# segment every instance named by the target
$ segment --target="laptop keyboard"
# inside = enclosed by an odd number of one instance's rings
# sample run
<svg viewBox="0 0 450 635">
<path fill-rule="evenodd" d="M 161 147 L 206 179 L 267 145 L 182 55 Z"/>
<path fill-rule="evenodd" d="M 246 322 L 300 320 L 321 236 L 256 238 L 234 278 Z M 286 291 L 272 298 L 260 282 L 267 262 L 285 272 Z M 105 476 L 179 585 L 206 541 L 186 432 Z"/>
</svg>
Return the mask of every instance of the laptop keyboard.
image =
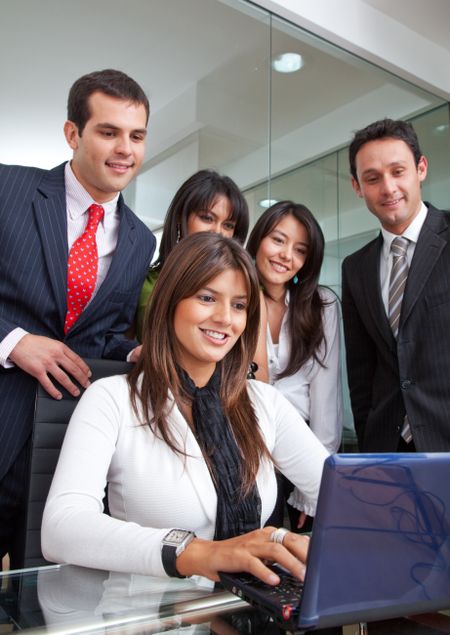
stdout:
<svg viewBox="0 0 450 635">
<path fill-rule="evenodd" d="M 275 586 L 268 585 L 260 581 L 261 588 L 265 588 L 267 594 L 278 601 L 282 604 L 293 604 L 294 606 L 298 605 L 302 595 L 303 589 L 303 583 L 299 579 L 294 577 L 290 574 L 278 568 L 273 568 L 274 570 L 280 578 L 280 583 Z"/>
<path fill-rule="evenodd" d="M 280 583 L 275 586 L 269 585 L 249 574 L 234 574 L 235 579 L 239 579 L 243 583 L 247 584 L 251 583 L 251 587 L 259 591 L 263 592 L 265 596 L 270 597 L 273 601 L 277 602 L 281 605 L 290 604 L 297 606 L 301 598 L 303 590 L 303 582 L 291 575 L 287 572 L 277 567 L 270 567 L 280 578 Z"/>
<path fill-rule="evenodd" d="M 246 573 L 221 574 L 221 581 L 227 589 L 252 605 L 268 614 L 278 625 L 285 629 L 295 630 L 296 621 L 299 614 L 304 584 L 283 568 L 275 564 L 267 566 L 280 577 L 280 583 L 275 586 L 269 585 L 250 574 Z"/>
<path fill-rule="evenodd" d="M 298 604 L 301 598 L 303 590 L 303 582 L 289 575 L 283 575 L 280 584 L 275 587 L 272 587 L 272 593 L 278 598 L 280 602 Z"/>
</svg>

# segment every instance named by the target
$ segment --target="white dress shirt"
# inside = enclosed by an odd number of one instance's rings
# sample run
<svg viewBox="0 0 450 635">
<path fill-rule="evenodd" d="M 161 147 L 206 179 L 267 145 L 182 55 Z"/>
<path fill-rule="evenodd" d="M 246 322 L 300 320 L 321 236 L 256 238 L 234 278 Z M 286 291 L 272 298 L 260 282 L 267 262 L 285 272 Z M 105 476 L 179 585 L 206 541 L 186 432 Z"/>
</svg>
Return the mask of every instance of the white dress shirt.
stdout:
<svg viewBox="0 0 450 635">
<path fill-rule="evenodd" d="M 269 380 L 293 405 L 304 419 L 309 422 L 311 429 L 331 454 L 336 452 L 340 445 L 343 425 L 342 394 L 340 372 L 340 318 L 337 297 L 328 289 L 320 286 L 319 291 L 325 304 L 322 311 L 324 338 L 318 354 L 324 365 L 323 367 L 313 359 L 308 359 L 297 372 L 290 376 L 277 379 L 277 375 L 287 366 L 292 346 L 295 346 L 295 336 L 291 335 L 288 325 L 288 312 L 286 311 L 281 324 L 278 347 L 272 343 L 269 324 L 267 330 L 267 343 L 269 363 Z M 289 305 L 289 291 L 286 295 L 286 304 Z"/>
<path fill-rule="evenodd" d="M 393 255 L 391 251 L 391 245 L 393 240 L 399 236 L 381 228 L 383 239 L 383 245 L 380 257 L 380 280 L 382 300 L 387 316 L 388 314 L 389 290 L 390 277 L 393 263 Z M 407 228 L 401 235 L 411 241 L 409 242 L 406 255 L 409 267 L 410 267 L 420 232 L 427 216 L 428 210 L 422 201 L 420 211 Z"/>
<path fill-rule="evenodd" d="M 88 222 L 88 209 L 93 203 L 97 203 L 85 189 L 77 179 L 71 167 L 70 162 L 65 165 L 65 182 L 66 204 L 68 239 L 68 249 L 69 253 L 74 242 L 83 234 Z M 105 211 L 104 216 L 98 227 L 96 237 L 98 256 L 98 269 L 96 285 L 90 301 L 94 298 L 100 286 L 106 277 L 117 244 L 120 219 L 117 204 L 119 193 L 112 200 L 101 204 Z M 0 343 L 0 365 L 7 368 L 15 365 L 8 359 L 11 352 L 18 343 L 28 332 L 18 326 L 10 332 Z"/>
</svg>

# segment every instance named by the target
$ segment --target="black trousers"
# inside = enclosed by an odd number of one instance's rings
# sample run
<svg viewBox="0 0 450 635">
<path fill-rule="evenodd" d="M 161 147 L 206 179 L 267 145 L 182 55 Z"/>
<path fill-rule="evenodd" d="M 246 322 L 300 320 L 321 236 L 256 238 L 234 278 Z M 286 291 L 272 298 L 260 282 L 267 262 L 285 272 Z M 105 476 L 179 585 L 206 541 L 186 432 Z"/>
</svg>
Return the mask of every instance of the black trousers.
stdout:
<svg viewBox="0 0 450 635">
<path fill-rule="evenodd" d="M 400 438 L 398 445 L 397 452 L 416 452 L 416 448 L 413 440 L 408 443 L 407 444 L 401 435 Z"/>
<path fill-rule="evenodd" d="M 271 526 L 280 527 L 284 526 L 285 512 L 286 509 L 289 520 L 290 531 L 297 533 L 304 533 L 312 531 L 313 518 L 308 515 L 302 528 L 298 529 L 298 522 L 300 514 L 299 510 L 287 503 L 289 497 L 295 486 L 283 475 L 277 471 L 276 474 L 278 491 L 275 506 L 273 511 L 266 523 L 266 526 Z"/>
<path fill-rule="evenodd" d="M 9 554 L 11 569 L 22 568 L 25 539 L 26 510 L 29 482 L 30 440 L 28 440 L 5 476 L 0 481 L 0 570 L 1 568 L 1 560 L 5 555 Z"/>
</svg>

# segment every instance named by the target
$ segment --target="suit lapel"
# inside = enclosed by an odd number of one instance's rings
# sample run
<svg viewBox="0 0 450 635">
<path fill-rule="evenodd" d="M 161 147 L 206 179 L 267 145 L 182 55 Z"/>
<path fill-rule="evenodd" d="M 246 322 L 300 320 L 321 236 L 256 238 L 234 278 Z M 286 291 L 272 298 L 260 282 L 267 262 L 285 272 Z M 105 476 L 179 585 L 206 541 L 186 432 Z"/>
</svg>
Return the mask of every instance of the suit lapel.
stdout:
<svg viewBox="0 0 450 635">
<path fill-rule="evenodd" d="M 109 295 L 123 275 L 124 272 L 133 253 L 133 246 L 136 239 L 134 222 L 132 216 L 128 207 L 124 203 L 121 195 L 118 203 L 120 220 L 118 240 L 108 273 L 93 302 L 98 299 L 98 303 L 103 303 L 104 299 Z"/>
<path fill-rule="evenodd" d="M 362 295 L 365 299 L 367 310 L 369 311 L 376 326 L 384 340 L 391 346 L 394 339 L 384 307 L 381 294 L 379 266 L 380 268 L 380 258 L 383 241 L 381 233 L 378 238 L 371 244 L 367 252 L 365 261 L 361 263 L 362 279 L 363 288 Z"/>
<path fill-rule="evenodd" d="M 407 280 L 400 319 L 400 329 L 408 318 L 422 292 L 431 273 L 447 242 L 442 234 L 447 228 L 442 213 L 429 205 L 429 210 L 418 239 Z"/>
<path fill-rule="evenodd" d="M 64 163 L 47 173 L 42 180 L 38 188 L 37 195 L 33 203 L 34 212 L 52 289 L 63 326 L 66 313 L 67 263 L 68 257 L 66 204 L 64 178 Z"/>
</svg>

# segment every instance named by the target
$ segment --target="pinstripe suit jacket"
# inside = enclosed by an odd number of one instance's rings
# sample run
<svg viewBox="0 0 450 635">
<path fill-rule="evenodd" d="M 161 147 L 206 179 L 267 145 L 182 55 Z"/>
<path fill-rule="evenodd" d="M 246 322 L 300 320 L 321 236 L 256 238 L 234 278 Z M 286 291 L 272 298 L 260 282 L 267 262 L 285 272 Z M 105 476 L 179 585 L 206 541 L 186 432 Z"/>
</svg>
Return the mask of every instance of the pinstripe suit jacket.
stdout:
<svg viewBox="0 0 450 635">
<path fill-rule="evenodd" d="M 31 333 L 63 341 L 74 351 L 83 357 L 125 359 L 128 353 L 137 343 L 126 339 L 124 335 L 134 316 L 138 298 L 155 246 L 155 238 L 149 230 L 119 198 L 120 225 L 117 246 L 106 278 L 92 301 L 66 336 L 63 329 L 66 310 L 66 286 L 68 251 L 67 236 L 67 221 L 63 165 L 49 171 L 19 166 L 0 166 L 0 341 L 18 325 Z M 18 368 L 6 369 L 0 367 L 0 480 L 8 470 L 30 433 L 32 424 L 36 381 Z"/>
<path fill-rule="evenodd" d="M 450 451 L 450 215 L 427 204 L 429 210 L 415 249 L 408 277 L 403 300 L 397 342 L 393 337 L 381 298 L 379 270 L 380 254 L 383 240 L 381 235 L 343 261 L 343 312 L 349 386 L 355 426 L 361 451 L 397 451 L 404 415 L 408 415 L 417 451 Z"/>
</svg>

